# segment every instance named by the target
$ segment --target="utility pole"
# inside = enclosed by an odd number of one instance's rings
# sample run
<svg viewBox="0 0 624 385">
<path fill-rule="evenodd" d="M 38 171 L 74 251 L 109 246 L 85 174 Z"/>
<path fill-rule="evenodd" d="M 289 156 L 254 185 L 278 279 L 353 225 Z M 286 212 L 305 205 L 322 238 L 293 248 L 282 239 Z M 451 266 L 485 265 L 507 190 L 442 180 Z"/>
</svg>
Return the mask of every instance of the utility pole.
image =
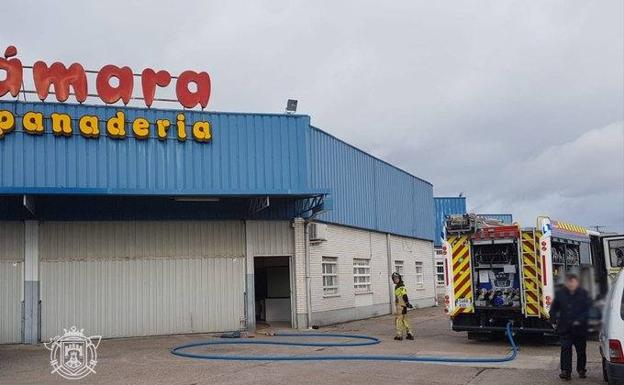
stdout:
<svg viewBox="0 0 624 385">
<path fill-rule="evenodd" d="M 597 232 L 602 233 L 604 232 L 600 229 L 602 228 L 606 228 L 608 226 L 602 225 L 593 225 L 595 226 L 590 226 L 590 227 L 595 229 Z"/>
</svg>

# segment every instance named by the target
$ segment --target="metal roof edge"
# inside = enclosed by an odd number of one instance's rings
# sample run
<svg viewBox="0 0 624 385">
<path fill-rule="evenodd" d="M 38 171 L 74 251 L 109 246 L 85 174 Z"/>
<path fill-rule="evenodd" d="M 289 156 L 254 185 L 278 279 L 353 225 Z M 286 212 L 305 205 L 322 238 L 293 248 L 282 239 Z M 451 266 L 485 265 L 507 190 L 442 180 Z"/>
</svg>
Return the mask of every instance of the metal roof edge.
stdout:
<svg viewBox="0 0 624 385">
<path fill-rule="evenodd" d="M 446 196 L 434 196 L 434 199 L 461 199 L 465 200 L 466 198 L 467 197 L 462 197 Z"/>
<path fill-rule="evenodd" d="M 90 188 L 67 188 L 45 187 L 6 187 L 0 186 L 0 195 L 104 195 L 127 196 L 170 196 L 187 197 L 191 196 L 202 197 L 248 197 L 263 196 L 286 197 L 299 197 L 310 196 L 329 195 L 330 191 L 326 189 L 300 190 L 277 190 L 273 191 L 259 190 L 233 190 L 229 191 L 219 190 L 185 190 L 185 191 L 166 189 L 159 190 L 149 189 L 100 188 L 96 187 Z"/>
<path fill-rule="evenodd" d="M 0 99 L 0 103 L 13 103 L 47 105 L 53 105 L 90 108 L 121 108 L 125 109 L 147 111 L 166 112 L 170 113 L 175 112 L 185 112 L 202 113 L 222 115 L 262 116 L 284 117 L 291 118 L 304 118 L 311 119 L 310 115 L 304 114 L 269 113 L 255 112 L 237 112 L 219 111 L 203 110 L 179 108 L 174 108 L 170 109 L 164 108 L 152 108 L 132 106 L 112 104 L 110 105 L 70 103 L 52 102 L 44 102 L 37 100 L 32 100 L 32 101 Z"/>
<path fill-rule="evenodd" d="M 409 176 L 427 184 L 433 187 L 432 183 L 409 172 L 380 158 L 369 153 L 349 143 L 344 140 L 337 137 L 317 127 L 310 124 L 310 128 L 314 130 L 318 131 L 329 136 L 350 147 L 358 151 L 391 167 Z"/>
</svg>

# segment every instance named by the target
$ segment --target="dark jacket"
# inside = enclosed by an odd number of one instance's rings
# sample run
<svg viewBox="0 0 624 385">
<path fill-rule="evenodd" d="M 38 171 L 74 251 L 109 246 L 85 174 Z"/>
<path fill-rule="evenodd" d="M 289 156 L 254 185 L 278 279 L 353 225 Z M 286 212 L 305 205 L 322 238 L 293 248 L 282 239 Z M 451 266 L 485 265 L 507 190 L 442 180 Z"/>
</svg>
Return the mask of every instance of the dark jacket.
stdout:
<svg viewBox="0 0 624 385">
<path fill-rule="evenodd" d="M 564 287 L 557 292 L 550 310 L 550 321 L 557 324 L 557 333 L 562 334 L 584 335 L 587 333 L 589 313 L 591 306 L 591 300 L 586 290 L 580 287 L 572 294 L 568 289 Z"/>
</svg>

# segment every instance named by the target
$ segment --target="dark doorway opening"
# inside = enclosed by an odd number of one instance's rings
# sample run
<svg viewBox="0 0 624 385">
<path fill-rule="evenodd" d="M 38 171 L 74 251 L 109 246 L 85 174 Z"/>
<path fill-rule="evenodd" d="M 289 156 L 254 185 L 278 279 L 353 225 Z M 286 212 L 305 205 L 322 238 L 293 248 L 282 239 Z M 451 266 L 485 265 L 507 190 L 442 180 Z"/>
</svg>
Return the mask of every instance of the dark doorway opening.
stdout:
<svg viewBox="0 0 624 385">
<path fill-rule="evenodd" d="M 266 323 L 272 326 L 278 325 L 291 326 L 292 309 L 291 308 L 291 290 L 290 257 L 254 257 L 254 264 L 255 304 L 256 323 Z"/>
</svg>

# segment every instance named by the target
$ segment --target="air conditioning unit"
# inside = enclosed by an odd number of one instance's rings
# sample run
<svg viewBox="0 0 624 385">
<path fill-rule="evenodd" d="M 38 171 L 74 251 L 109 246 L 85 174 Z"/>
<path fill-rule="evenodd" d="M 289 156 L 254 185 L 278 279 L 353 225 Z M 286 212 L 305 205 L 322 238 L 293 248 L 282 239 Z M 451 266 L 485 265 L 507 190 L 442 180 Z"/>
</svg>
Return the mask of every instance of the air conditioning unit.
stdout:
<svg viewBox="0 0 624 385">
<path fill-rule="evenodd" d="M 326 241 L 327 239 L 327 225 L 325 224 L 315 223 L 311 223 L 309 226 L 309 240 L 312 242 L 319 242 Z"/>
</svg>

